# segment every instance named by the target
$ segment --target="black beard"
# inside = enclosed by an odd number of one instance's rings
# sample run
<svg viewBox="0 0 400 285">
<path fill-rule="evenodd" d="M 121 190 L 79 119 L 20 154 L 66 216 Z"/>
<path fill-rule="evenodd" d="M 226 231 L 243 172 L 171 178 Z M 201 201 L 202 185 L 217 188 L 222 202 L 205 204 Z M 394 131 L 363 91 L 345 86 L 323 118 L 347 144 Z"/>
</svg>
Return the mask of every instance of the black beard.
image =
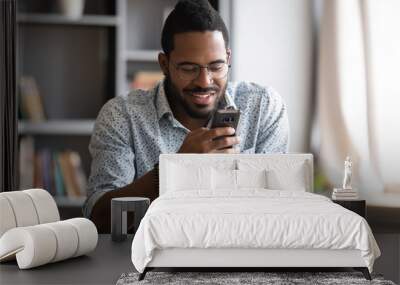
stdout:
<svg viewBox="0 0 400 285">
<path fill-rule="evenodd" d="M 219 102 L 223 99 L 223 95 L 220 94 L 225 94 L 227 83 L 224 87 L 222 93 L 219 92 L 219 88 L 215 87 L 209 88 L 210 91 L 214 91 L 220 96 L 217 100 L 213 109 L 206 113 L 195 110 L 185 101 L 183 97 L 175 86 L 170 79 L 169 75 L 166 75 L 165 78 L 164 87 L 167 97 L 171 99 L 172 101 L 177 103 L 181 105 L 185 111 L 188 116 L 197 119 L 209 119 L 216 110 L 218 108 Z M 205 91 L 195 87 L 192 91 Z M 200 105 L 198 109 L 201 109 Z"/>
</svg>

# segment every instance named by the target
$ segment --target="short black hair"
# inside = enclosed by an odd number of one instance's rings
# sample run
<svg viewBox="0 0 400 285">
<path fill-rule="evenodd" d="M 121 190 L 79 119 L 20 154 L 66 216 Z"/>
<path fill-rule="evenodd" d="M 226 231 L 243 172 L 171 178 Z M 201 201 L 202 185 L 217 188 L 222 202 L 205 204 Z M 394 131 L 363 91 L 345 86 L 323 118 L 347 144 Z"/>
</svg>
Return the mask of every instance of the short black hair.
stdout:
<svg viewBox="0 0 400 285">
<path fill-rule="evenodd" d="M 226 26 L 218 12 L 213 8 L 207 0 L 181 0 L 176 5 L 172 11 L 168 16 L 163 27 L 161 39 L 161 45 L 164 52 L 167 56 L 174 49 L 174 36 L 179 33 L 192 32 L 221 31 L 227 48 L 229 45 L 229 35 Z"/>
</svg>

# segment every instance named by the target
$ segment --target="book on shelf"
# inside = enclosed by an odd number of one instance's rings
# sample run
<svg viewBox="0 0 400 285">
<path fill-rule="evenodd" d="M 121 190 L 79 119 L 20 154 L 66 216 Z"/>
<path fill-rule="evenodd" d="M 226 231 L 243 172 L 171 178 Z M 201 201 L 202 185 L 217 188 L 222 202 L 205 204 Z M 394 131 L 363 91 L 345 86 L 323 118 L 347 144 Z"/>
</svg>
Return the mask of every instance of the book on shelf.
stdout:
<svg viewBox="0 0 400 285">
<path fill-rule="evenodd" d="M 84 172 L 83 171 L 82 164 L 80 156 L 77 152 L 69 152 L 69 162 L 71 163 L 71 167 L 73 174 L 75 181 L 76 179 L 76 184 L 78 187 L 79 196 L 85 196 L 86 194 L 87 180 Z"/>
<path fill-rule="evenodd" d="M 140 71 L 136 73 L 135 73 L 133 77 L 133 79 L 130 84 L 130 88 L 133 89 L 137 89 L 148 90 L 154 87 L 158 82 L 164 78 L 164 74 L 162 72 L 158 71 Z"/>
<path fill-rule="evenodd" d="M 67 152 L 60 153 L 59 159 L 62 173 L 64 178 L 66 194 L 70 197 L 79 197 L 84 190 L 79 188 L 80 187 L 76 173 L 73 162 L 71 160 L 71 152 L 69 151 L 65 151 Z"/>
<path fill-rule="evenodd" d="M 65 196 L 66 194 L 64 178 L 62 172 L 59 159 L 60 155 L 60 153 L 59 152 L 55 152 L 53 158 L 54 178 L 54 183 L 56 190 L 57 195 L 55 196 Z"/>
<path fill-rule="evenodd" d="M 33 138 L 21 138 L 20 147 L 20 189 L 37 188 L 42 188 L 46 190 L 53 196 L 80 197 L 86 197 L 87 179 L 83 169 L 81 159 L 78 152 L 68 150 L 62 151 L 53 151 L 49 149 L 43 149 L 33 152 Z"/>
<path fill-rule="evenodd" d="M 19 79 L 20 101 L 20 110 L 22 118 L 34 122 L 43 122 L 46 118 L 44 110 L 43 102 L 39 90 L 38 85 L 34 77 L 30 76 L 23 76 Z"/>
<path fill-rule="evenodd" d="M 56 194 L 53 182 L 53 174 L 52 159 L 52 155 L 50 151 L 51 150 L 45 149 L 39 153 L 40 159 L 41 165 L 42 163 L 42 168 L 43 188 L 48 190 L 49 191 L 51 195 L 55 196 Z"/>
<path fill-rule="evenodd" d="M 39 153 L 35 153 L 34 158 L 34 166 L 33 170 L 34 176 L 34 182 L 32 186 L 27 188 L 33 188 L 31 187 L 38 188 L 44 188 L 43 178 L 43 174 L 41 158 Z"/>
</svg>

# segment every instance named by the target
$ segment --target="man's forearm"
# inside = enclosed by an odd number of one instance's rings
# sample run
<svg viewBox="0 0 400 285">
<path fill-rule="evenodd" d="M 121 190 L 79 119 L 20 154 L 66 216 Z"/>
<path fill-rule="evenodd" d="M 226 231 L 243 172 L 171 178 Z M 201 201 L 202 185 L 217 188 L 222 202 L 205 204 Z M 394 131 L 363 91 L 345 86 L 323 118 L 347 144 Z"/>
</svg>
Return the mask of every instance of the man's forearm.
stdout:
<svg viewBox="0 0 400 285">
<path fill-rule="evenodd" d="M 112 198 L 133 196 L 138 197 L 145 197 L 150 198 L 151 201 L 158 197 L 159 193 L 158 176 L 155 169 L 153 169 L 141 177 L 130 184 L 124 187 L 114 190 L 110 191 L 106 193 L 97 201 L 92 210 L 91 216 L 91 220 L 95 223 L 97 228 L 100 233 L 110 233 L 111 227 L 111 200 Z"/>
</svg>

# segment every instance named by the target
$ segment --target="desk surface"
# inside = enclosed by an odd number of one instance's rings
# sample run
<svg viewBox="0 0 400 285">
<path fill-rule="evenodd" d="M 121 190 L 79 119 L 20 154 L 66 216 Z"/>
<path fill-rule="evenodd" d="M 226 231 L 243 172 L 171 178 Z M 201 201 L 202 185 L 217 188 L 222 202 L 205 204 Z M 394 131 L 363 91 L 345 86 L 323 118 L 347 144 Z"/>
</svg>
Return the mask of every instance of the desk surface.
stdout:
<svg viewBox="0 0 400 285">
<path fill-rule="evenodd" d="M 87 255 L 79 257 L 45 265 L 31 269 L 25 270 L 19 270 L 16 261 L 9 262 L 0 264 L 0 284 L 4 285 L 13 284 L 115 284 L 122 273 L 127 272 L 131 272 L 135 270 L 130 257 L 132 240 L 133 236 L 130 236 L 126 241 L 117 243 L 111 241 L 111 235 L 99 235 L 99 239 L 98 244 L 95 250 Z"/>
</svg>

